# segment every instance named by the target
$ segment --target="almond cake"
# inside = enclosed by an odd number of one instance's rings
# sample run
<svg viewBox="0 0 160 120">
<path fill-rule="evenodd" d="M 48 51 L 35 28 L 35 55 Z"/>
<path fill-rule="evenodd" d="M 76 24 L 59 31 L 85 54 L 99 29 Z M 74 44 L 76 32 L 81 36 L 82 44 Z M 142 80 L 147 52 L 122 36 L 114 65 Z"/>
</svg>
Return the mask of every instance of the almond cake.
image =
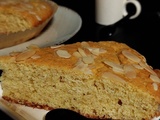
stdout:
<svg viewBox="0 0 160 120">
<path fill-rule="evenodd" d="M 156 116 L 158 116 L 160 112 L 160 79 L 157 74 L 150 65 L 148 65 L 145 57 L 135 50 L 127 45 L 126 44 L 113 41 L 101 41 L 97 42 L 87 41 L 79 42 L 71 44 L 64 44 L 42 48 L 34 45 L 29 46 L 25 51 L 17 52 L 13 52 L 8 55 L 0 56 L 0 69 L 3 71 L 1 77 L 1 84 L 3 92 L 2 97 L 7 101 L 32 107 L 42 109 L 50 110 L 58 108 L 66 108 L 77 112 L 86 117 L 96 119 L 105 119 L 109 118 L 127 120 L 149 120 Z"/>
</svg>

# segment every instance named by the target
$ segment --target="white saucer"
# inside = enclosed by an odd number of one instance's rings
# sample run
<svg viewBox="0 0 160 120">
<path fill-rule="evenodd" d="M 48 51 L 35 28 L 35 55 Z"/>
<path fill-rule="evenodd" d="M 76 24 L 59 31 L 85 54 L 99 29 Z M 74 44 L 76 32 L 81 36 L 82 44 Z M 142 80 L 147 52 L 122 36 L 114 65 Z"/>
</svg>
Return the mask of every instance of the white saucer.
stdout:
<svg viewBox="0 0 160 120">
<path fill-rule="evenodd" d="M 58 44 L 60 44 L 68 40 L 76 34 L 80 29 L 82 24 L 82 20 L 78 13 L 70 9 L 63 6 L 59 6 L 59 7 L 56 13 L 52 19 L 49 24 L 39 36 L 35 38 L 21 44 L 20 44 L 10 47 L 2 49 L 0 49 L 0 55 L 5 55 L 13 51 L 21 51 L 25 49 L 26 49 L 26 47 L 32 44 L 35 44 L 39 46 L 40 47 L 44 47 L 53 45 Z"/>
</svg>

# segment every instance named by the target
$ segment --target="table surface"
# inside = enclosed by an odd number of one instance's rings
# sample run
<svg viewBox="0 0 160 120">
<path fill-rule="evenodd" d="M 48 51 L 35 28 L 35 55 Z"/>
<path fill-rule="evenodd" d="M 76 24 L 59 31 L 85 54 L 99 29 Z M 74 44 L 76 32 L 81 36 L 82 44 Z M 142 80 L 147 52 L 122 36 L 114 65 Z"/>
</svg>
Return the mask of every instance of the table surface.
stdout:
<svg viewBox="0 0 160 120">
<path fill-rule="evenodd" d="M 84 41 L 105 41 L 112 40 L 125 43 L 131 47 L 135 49 L 146 57 L 148 64 L 152 66 L 152 67 L 156 69 L 160 69 L 160 49 L 159 45 L 160 35 L 160 14 L 159 10 L 155 9 L 152 9 L 155 7 L 153 6 L 151 11 L 147 11 L 147 6 L 144 6 L 144 8 L 141 13 L 140 16 L 135 19 L 123 22 L 117 27 L 116 28 L 114 33 L 110 36 L 107 35 L 107 30 L 108 32 L 109 27 L 103 26 L 96 24 L 95 19 L 95 11 L 94 0 L 53 0 L 59 5 L 67 7 L 75 11 L 81 16 L 82 20 L 82 26 L 80 30 L 79 30 L 77 34 L 67 41 L 65 42 L 66 44 L 75 42 Z M 13 120 L 7 116 L 1 111 L 0 112 L 0 119 L 2 118 L 5 120 Z M 142 0 L 139 1 L 143 2 Z"/>
</svg>

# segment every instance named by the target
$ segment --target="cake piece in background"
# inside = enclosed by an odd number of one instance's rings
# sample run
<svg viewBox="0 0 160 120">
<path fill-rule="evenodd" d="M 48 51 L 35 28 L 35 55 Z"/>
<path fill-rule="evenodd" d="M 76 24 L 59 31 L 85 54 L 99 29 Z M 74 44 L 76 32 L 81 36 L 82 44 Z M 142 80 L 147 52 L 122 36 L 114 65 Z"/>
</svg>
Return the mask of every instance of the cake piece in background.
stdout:
<svg viewBox="0 0 160 120">
<path fill-rule="evenodd" d="M 58 8 L 58 6 L 55 2 L 47 0 L 1 0 L 0 3 L 0 45 L 0 49 L 8 47 L 19 44 L 31 39 L 32 38 L 38 36 L 40 33 L 45 27 L 50 20 L 54 15 L 56 12 Z"/>
</svg>

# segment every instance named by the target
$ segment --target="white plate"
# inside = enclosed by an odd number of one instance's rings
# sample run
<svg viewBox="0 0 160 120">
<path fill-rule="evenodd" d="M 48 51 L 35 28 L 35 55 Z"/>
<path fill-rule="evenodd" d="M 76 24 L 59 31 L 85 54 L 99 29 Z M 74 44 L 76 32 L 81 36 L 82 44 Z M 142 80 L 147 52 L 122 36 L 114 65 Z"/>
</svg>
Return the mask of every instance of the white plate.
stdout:
<svg viewBox="0 0 160 120">
<path fill-rule="evenodd" d="M 0 49 L 0 55 L 5 55 L 13 51 L 20 51 L 26 49 L 26 47 L 32 44 L 35 44 L 39 46 L 40 47 L 44 47 L 53 45 L 58 44 L 60 44 L 66 41 L 75 35 L 80 29 L 82 24 L 82 20 L 78 13 L 68 8 L 63 6 L 59 6 L 59 7 L 57 11 L 49 24 L 39 36 L 35 38 L 21 44 L 20 44 L 10 47 L 2 49 Z"/>
</svg>

